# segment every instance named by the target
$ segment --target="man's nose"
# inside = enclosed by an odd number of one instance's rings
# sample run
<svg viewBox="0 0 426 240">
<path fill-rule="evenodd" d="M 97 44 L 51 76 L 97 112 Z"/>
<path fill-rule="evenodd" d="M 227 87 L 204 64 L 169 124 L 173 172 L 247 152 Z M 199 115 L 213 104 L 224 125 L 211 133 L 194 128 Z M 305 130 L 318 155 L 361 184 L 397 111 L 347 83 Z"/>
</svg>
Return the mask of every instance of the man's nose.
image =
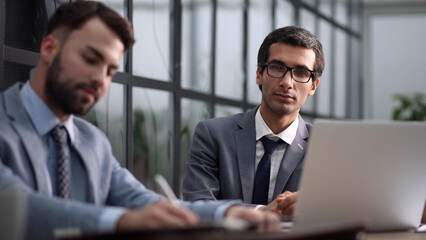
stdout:
<svg viewBox="0 0 426 240">
<path fill-rule="evenodd" d="M 95 68 L 94 68 L 91 74 L 91 80 L 97 84 L 99 86 L 103 85 L 107 78 L 108 78 L 107 73 L 107 68 L 105 67 L 100 66 Z"/>
<path fill-rule="evenodd" d="M 280 86 L 286 89 L 291 88 L 292 88 L 293 84 L 293 80 L 291 74 L 292 73 L 288 70 L 287 70 L 284 75 L 280 80 Z"/>
</svg>

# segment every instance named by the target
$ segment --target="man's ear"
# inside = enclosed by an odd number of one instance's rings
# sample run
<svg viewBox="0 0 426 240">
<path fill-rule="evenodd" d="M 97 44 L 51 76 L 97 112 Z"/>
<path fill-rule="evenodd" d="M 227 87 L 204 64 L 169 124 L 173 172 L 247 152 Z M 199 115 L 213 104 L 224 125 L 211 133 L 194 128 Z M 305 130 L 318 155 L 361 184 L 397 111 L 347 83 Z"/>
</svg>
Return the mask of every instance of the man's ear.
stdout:
<svg viewBox="0 0 426 240">
<path fill-rule="evenodd" d="M 256 84 L 259 86 L 261 86 L 263 82 L 263 80 L 261 72 L 261 68 L 259 67 L 257 67 L 256 76 Z"/>
<path fill-rule="evenodd" d="M 320 80 L 320 78 L 319 78 L 314 81 L 313 82 L 311 88 L 311 89 L 308 95 L 311 96 L 313 96 L 319 84 Z"/>
<path fill-rule="evenodd" d="M 44 37 L 41 43 L 40 50 L 40 59 L 49 64 L 52 62 L 58 52 L 60 48 L 60 43 L 59 39 L 52 35 L 46 35 L 48 36 Z"/>
</svg>

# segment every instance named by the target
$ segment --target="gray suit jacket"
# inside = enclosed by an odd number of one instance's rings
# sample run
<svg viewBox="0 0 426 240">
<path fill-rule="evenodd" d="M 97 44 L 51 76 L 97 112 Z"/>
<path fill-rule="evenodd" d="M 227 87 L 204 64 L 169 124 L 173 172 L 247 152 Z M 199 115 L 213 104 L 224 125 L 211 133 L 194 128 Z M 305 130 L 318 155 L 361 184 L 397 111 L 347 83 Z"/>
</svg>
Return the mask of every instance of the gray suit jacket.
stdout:
<svg viewBox="0 0 426 240">
<path fill-rule="evenodd" d="M 245 113 L 242 113 L 227 117 L 211 119 L 198 123 L 195 130 L 192 145 L 190 151 L 190 158 L 187 164 L 187 169 L 183 183 L 183 198 L 190 201 L 202 199 L 240 199 L 247 203 L 252 203 L 252 196 L 255 172 L 255 153 L 256 149 L 255 130 L 255 114 L 258 108 L 254 108 Z M 287 147 L 279 170 L 274 193 L 274 198 L 285 190 L 297 192 L 302 169 L 311 125 L 299 117 L 299 124 L 296 136 L 292 144 Z"/>
<path fill-rule="evenodd" d="M 89 202 L 68 201 L 52 196 L 52 189 L 46 164 L 46 157 L 43 148 L 43 143 L 26 112 L 19 94 L 20 84 L 16 84 L 0 95 L 0 190 L 17 189 L 24 192 L 27 198 L 28 208 L 27 239 L 52 239 L 55 229 L 64 228 L 74 228 L 84 233 L 97 232 L 99 225 L 99 216 L 106 206 L 118 206 L 128 208 L 135 208 L 147 205 L 163 199 L 163 197 L 147 189 L 125 169 L 121 168 L 113 155 L 109 141 L 100 130 L 91 124 L 79 118 L 74 118 L 75 130 L 75 148 L 83 161 L 90 187 Z M 207 203 L 182 203 L 199 215 L 201 219 L 213 218 L 215 209 L 221 204 L 211 201 Z"/>
</svg>

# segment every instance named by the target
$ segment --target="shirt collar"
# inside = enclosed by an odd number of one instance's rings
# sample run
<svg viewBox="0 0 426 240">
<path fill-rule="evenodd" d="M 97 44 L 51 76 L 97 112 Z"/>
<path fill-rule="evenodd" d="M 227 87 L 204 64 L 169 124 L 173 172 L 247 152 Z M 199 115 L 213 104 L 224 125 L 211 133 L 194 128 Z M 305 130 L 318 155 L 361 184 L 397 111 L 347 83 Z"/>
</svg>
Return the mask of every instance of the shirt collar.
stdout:
<svg viewBox="0 0 426 240">
<path fill-rule="evenodd" d="M 27 81 L 22 88 L 20 92 L 21 97 L 25 108 L 31 120 L 34 125 L 36 130 L 41 137 L 47 134 L 55 127 L 59 124 L 62 124 L 66 128 L 72 143 L 74 139 L 74 133 L 73 115 L 63 122 L 58 119 L 50 109 L 34 91 L 30 85 L 29 81 Z"/>
<path fill-rule="evenodd" d="M 296 135 L 299 123 L 299 117 L 295 117 L 297 118 L 290 124 L 291 125 L 281 132 L 277 134 L 274 134 L 270 128 L 267 125 L 262 117 L 260 113 L 260 106 L 256 113 L 255 118 L 256 141 L 265 136 L 273 140 L 277 140 L 280 139 L 287 143 L 287 144 L 291 145 Z"/>
</svg>

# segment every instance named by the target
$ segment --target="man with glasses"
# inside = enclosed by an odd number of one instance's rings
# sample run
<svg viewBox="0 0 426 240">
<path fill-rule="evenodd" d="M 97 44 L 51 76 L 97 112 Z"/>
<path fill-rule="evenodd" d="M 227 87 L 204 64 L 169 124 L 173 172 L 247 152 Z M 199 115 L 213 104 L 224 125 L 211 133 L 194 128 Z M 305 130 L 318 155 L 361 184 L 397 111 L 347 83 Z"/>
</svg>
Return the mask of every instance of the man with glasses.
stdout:
<svg viewBox="0 0 426 240">
<path fill-rule="evenodd" d="M 290 26 L 272 31 L 264 40 L 258 52 L 258 67 L 256 73 L 256 82 L 262 93 L 261 105 L 246 112 L 223 118 L 210 119 L 199 123 L 196 127 L 190 152 L 190 157 L 183 183 L 183 195 L 185 200 L 228 199 L 241 199 L 246 203 L 258 205 L 258 209 L 275 211 L 285 215 L 292 215 L 297 197 L 297 193 L 311 126 L 303 120 L 299 113 L 308 96 L 314 95 L 320 81 L 320 77 L 324 68 L 324 57 L 321 43 L 312 33 L 300 27 Z"/>
</svg>

